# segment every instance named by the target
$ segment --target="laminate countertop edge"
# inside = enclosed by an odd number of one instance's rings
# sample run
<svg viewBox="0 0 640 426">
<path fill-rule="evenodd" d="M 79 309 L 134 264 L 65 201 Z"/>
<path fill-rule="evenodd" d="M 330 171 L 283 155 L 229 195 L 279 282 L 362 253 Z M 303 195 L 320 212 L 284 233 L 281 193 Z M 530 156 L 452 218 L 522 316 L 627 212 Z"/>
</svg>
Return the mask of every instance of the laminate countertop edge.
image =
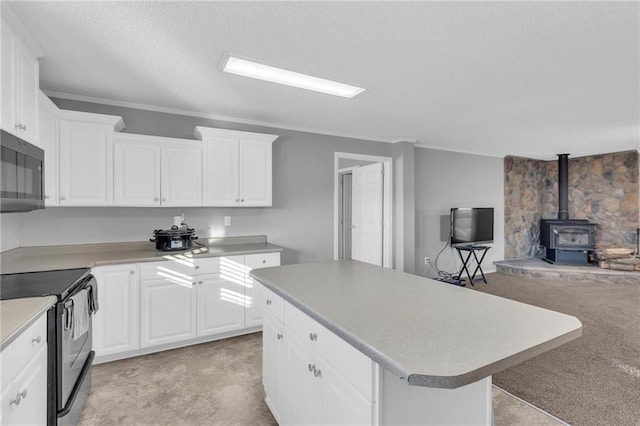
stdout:
<svg viewBox="0 0 640 426">
<path fill-rule="evenodd" d="M 57 299 L 53 296 L 46 296 L 44 297 L 38 297 L 24 298 L 4 300 L 0 302 L 1 333 L 0 350 L 3 350 L 42 315 L 46 313 L 51 307 L 55 305 Z"/>
</svg>

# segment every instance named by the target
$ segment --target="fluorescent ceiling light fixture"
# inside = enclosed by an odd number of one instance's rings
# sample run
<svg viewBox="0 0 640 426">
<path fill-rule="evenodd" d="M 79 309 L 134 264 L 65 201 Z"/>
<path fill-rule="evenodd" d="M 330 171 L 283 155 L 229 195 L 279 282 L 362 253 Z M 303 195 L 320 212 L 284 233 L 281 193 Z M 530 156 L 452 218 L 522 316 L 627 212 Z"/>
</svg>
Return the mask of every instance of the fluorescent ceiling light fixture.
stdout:
<svg viewBox="0 0 640 426">
<path fill-rule="evenodd" d="M 353 98 L 367 89 L 312 76 L 262 64 L 234 57 L 229 55 L 224 55 L 222 61 L 222 71 L 238 75 L 262 80 L 295 87 L 348 98 Z"/>
</svg>

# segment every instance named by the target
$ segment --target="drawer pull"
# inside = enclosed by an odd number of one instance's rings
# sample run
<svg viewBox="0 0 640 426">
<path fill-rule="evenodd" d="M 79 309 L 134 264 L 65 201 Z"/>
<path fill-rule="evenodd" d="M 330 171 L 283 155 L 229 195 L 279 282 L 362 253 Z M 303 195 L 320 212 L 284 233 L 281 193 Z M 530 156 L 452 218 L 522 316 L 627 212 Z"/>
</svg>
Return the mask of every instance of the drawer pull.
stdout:
<svg viewBox="0 0 640 426">
<path fill-rule="evenodd" d="M 25 399 L 27 396 L 27 389 L 22 390 L 24 391 L 18 393 L 17 396 L 18 397 L 22 397 L 20 398 Z"/>
<path fill-rule="evenodd" d="M 262 263 L 265 264 L 266 262 L 266 260 L 262 260 Z"/>
<path fill-rule="evenodd" d="M 36 338 L 32 338 L 32 343 L 36 343 L 38 344 L 40 343 L 42 339 L 40 335 L 39 334 Z"/>
<path fill-rule="evenodd" d="M 273 302 L 269 299 L 266 299 L 266 303 L 267 305 L 271 305 L 272 303 Z"/>
<path fill-rule="evenodd" d="M 319 369 L 314 369 L 314 376 L 317 378 L 321 378 L 321 370 Z"/>
<path fill-rule="evenodd" d="M 309 336 L 310 340 L 313 341 L 317 341 L 317 334 L 315 333 L 310 333 Z"/>
<path fill-rule="evenodd" d="M 18 406 L 20 404 L 21 398 L 19 394 L 18 394 L 15 399 L 11 400 L 10 401 L 10 405 L 16 404 L 14 405 Z"/>
<path fill-rule="evenodd" d="M 199 269 L 200 267 L 201 266 L 197 265 L 196 264 L 195 269 Z"/>
<path fill-rule="evenodd" d="M 281 333 L 277 333 L 277 338 L 278 340 L 282 340 L 283 336 Z"/>
<path fill-rule="evenodd" d="M 316 369 L 315 365 L 311 364 L 310 362 L 308 365 L 309 372 L 311 372 L 315 370 Z"/>
</svg>

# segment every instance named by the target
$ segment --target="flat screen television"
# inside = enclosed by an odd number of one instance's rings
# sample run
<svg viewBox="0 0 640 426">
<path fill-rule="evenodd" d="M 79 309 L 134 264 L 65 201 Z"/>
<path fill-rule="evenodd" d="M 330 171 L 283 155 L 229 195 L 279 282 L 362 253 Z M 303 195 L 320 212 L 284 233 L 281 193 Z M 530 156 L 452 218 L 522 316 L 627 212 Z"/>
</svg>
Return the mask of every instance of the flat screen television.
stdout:
<svg viewBox="0 0 640 426">
<path fill-rule="evenodd" d="M 450 240 L 452 246 L 473 245 L 488 243 L 492 243 L 494 238 L 494 208 L 451 208 L 451 227 Z"/>
</svg>

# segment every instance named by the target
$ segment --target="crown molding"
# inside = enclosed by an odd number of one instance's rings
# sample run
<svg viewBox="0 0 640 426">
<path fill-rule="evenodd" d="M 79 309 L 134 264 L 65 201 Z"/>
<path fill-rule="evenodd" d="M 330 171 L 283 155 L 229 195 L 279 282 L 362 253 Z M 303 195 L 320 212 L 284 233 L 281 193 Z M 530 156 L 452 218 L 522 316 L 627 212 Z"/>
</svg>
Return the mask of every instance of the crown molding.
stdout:
<svg viewBox="0 0 640 426">
<path fill-rule="evenodd" d="M 492 154 L 470 151 L 466 150 L 462 150 L 447 148 L 431 146 L 426 144 L 415 144 L 415 147 L 419 148 L 436 150 L 441 151 L 458 153 L 465 154 L 482 156 L 487 157 L 500 158 L 504 158 L 504 155 Z"/>
<path fill-rule="evenodd" d="M 113 106 L 115 106 L 178 115 L 222 121 L 241 124 L 279 129 L 345 138 L 385 143 L 410 142 L 414 142 L 418 139 L 404 138 L 400 139 L 380 138 L 367 135 L 360 135 L 337 132 L 332 132 L 324 130 L 298 126 L 293 126 L 275 122 L 260 121 L 207 113 L 163 107 L 124 101 L 120 101 L 108 99 L 44 90 L 42 91 L 50 97 Z"/>
</svg>

